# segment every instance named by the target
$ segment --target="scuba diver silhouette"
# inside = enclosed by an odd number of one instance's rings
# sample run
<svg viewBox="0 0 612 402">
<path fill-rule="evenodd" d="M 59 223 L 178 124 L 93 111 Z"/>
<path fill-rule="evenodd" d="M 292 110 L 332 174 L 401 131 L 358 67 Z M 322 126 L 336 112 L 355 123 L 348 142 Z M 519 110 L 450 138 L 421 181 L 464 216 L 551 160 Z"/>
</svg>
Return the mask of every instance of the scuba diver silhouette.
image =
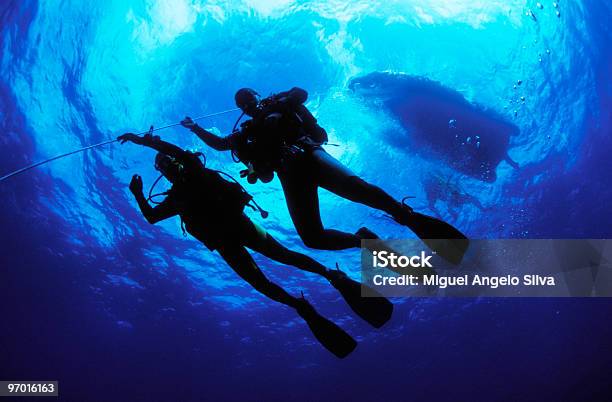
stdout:
<svg viewBox="0 0 612 402">
<path fill-rule="evenodd" d="M 483 212 L 489 209 L 483 205 L 478 198 L 466 192 L 462 187 L 459 182 L 458 174 L 454 174 L 446 175 L 440 172 L 429 172 L 423 179 L 423 185 L 426 194 L 427 206 L 430 210 L 435 212 L 439 217 L 445 212 L 437 207 L 437 201 L 442 201 L 446 206 L 446 212 L 450 215 L 453 220 L 458 220 L 461 209 L 469 204 Z"/>
<path fill-rule="evenodd" d="M 258 180 L 269 183 L 276 171 L 282 186 L 290 215 L 297 231 L 306 246 L 317 249 L 336 250 L 359 247 L 362 239 L 378 239 L 377 235 L 363 226 L 354 234 L 326 228 L 322 224 L 319 207 L 318 188 L 322 187 L 341 197 L 385 212 L 397 222 L 410 228 L 430 247 L 443 257 L 454 263 L 460 262 L 469 242 L 464 235 L 446 222 L 416 212 L 405 203 L 405 198 L 400 203 L 379 187 L 367 182 L 348 169 L 324 150 L 322 145 L 327 142 L 327 134 L 304 104 L 308 96 L 305 90 L 295 87 L 290 90 L 260 100 L 258 93 L 251 88 L 241 88 L 235 95 L 236 104 L 250 119 L 241 124 L 240 129 L 225 137 L 220 137 L 200 127 L 188 116 L 180 123 L 192 131 L 209 146 L 216 150 L 231 150 L 234 157 L 246 165 L 247 169 L 240 174 L 252 183 Z M 451 243 L 435 239 L 454 239 Z"/>
<path fill-rule="evenodd" d="M 278 285 L 270 281 L 258 267 L 247 248 L 257 252 L 275 261 L 323 276 L 337 289 L 355 312 L 375 327 L 381 327 L 390 317 L 394 306 L 383 297 L 360 298 L 360 285 L 338 269 L 330 270 L 308 256 L 290 250 L 283 246 L 262 228 L 250 220 L 242 211 L 253 198 L 236 182 L 231 182 L 222 178 L 219 171 L 208 169 L 196 153 L 186 151 L 177 146 L 150 135 L 139 136 L 130 132 L 117 137 L 122 143 L 130 142 L 148 147 L 158 151 L 155 161 L 155 167 L 172 185 L 169 191 L 161 194 L 166 195 L 164 200 L 153 207 L 143 193 L 143 184 L 140 176 L 134 174 L 129 186 L 145 218 L 151 225 L 179 214 L 183 228 L 211 250 L 216 250 L 231 268 L 258 291 L 271 299 L 293 308 L 306 322 L 317 339 L 329 350 L 340 358 L 347 356 L 356 346 L 355 340 L 335 324 L 319 314 L 304 297 L 293 297 Z"/>
</svg>

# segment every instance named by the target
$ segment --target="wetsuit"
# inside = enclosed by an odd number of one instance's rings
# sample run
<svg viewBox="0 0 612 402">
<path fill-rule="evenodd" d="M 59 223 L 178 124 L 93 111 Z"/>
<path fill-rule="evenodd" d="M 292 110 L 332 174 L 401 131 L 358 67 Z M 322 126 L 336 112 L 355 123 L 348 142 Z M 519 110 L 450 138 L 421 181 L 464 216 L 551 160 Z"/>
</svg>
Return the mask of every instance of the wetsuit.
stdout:
<svg viewBox="0 0 612 402">
<path fill-rule="evenodd" d="M 154 209 L 163 211 L 167 217 L 179 215 L 187 232 L 202 242 L 211 250 L 215 250 L 221 245 L 231 242 L 245 243 L 247 239 L 253 242 L 265 235 L 265 231 L 254 224 L 242 211 L 245 205 L 249 202 L 250 198 L 237 184 L 229 182 L 220 177 L 219 173 L 204 167 L 197 155 L 190 152 L 184 152 L 180 161 L 183 167 L 181 177 L 173 183 L 171 188 L 167 193 L 167 197 Z"/>
<path fill-rule="evenodd" d="M 355 234 L 324 228 L 320 216 L 318 194 L 318 187 L 324 188 L 342 197 L 386 212 L 392 216 L 397 217 L 408 212 L 403 206 L 380 188 L 363 180 L 326 152 L 320 145 L 328 139 L 324 131 L 303 104 L 307 98 L 307 93 L 302 88 L 293 89 L 275 96 L 278 100 L 262 101 L 261 111 L 254 117 L 243 124 L 240 131 L 226 137 L 233 152 L 245 163 L 250 163 L 255 170 L 262 170 L 264 175 L 275 170 L 281 182 L 290 214 L 298 233 L 306 245 L 313 248 L 334 250 L 359 247 L 362 237 Z M 198 127 L 194 130 L 203 140 L 202 129 Z"/>
<path fill-rule="evenodd" d="M 272 299 L 295 308 L 300 305 L 300 300 L 288 294 L 284 289 L 270 281 L 261 271 L 246 248 L 251 249 L 278 262 L 294 266 L 304 270 L 322 275 L 328 279 L 332 277 L 329 270 L 308 256 L 289 250 L 278 242 L 262 228 L 250 220 L 242 211 L 246 202 L 251 198 L 237 188 L 238 184 L 229 182 L 221 178 L 218 173 L 205 167 L 196 154 L 182 150 L 174 145 L 158 140 L 143 145 L 149 146 L 161 152 L 165 152 L 178 161 L 182 166 L 180 177 L 174 182 L 165 199 L 154 207 L 150 206 L 142 193 L 136 196 L 140 209 L 147 220 L 153 224 L 176 215 L 180 216 L 187 231 L 212 250 L 217 250 L 222 257 L 237 274 L 252 285 L 258 291 Z"/>
</svg>

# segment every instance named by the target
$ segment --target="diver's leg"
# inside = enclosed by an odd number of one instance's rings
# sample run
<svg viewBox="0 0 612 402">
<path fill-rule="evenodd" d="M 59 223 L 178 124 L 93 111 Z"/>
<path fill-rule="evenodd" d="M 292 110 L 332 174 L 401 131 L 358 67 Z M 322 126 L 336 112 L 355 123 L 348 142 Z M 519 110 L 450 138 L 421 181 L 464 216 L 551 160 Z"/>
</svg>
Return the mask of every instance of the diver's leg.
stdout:
<svg viewBox="0 0 612 402">
<path fill-rule="evenodd" d="M 330 250 L 338 250 L 359 247 L 361 239 L 359 236 L 353 234 L 330 229 L 324 229 L 320 215 L 318 193 L 318 186 L 312 180 L 305 178 L 305 174 L 290 174 L 282 173 L 278 175 L 282 185 L 290 215 L 297 231 L 305 245 L 312 248 Z"/>
<path fill-rule="evenodd" d="M 342 197 L 352 201 L 360 203 L 385 212 L 394 217 L 404 214 L 408 209 L 380 188 L 367 182 L 359 177 L 322 149 L 313 151 L 313 158 L 316 165 L 315 173 L 319 184 L 324 188 Z"/>
<path fill-rule="evenodd" d="M 230 246 L 222 246 L 217 249 L 219 253 L 232 269 L 243 279 L 254 287 L 258 291 L 273 300 L 297 309 L 300 305 L 300 300 L 288 294 L 283 288 L 272 282 L 264 275 L 256 264 L 252 257 L 244 247 L 239 245 L 234 245 Z"/>
<path fill-rule="evenodd" d="M 249 222 L 253 229 L 246 229 L 247 235 L 245 238 L 245 246 L 273 260 L 284 264 L 293 266 L 306 271 L 321 275 L 329 280 L 332 278 L 331 271 L 315 260 L 305 255 L 291 250 L 285 247 L 259 226 L 254 223 Z"/>
<path fill-rule="evenodd" d="M 370 295 L 376 297 L 362 298 L 361 293 L 362 285 L 348 276 L 338 268 L 334 270 L 328 269 L 313 259 L 303 254 L 292 251 L 282 245 L 260 227 L 249 221 L 250 226 L 243 229 L 247 236 L 245 236 L 245 246 L 283 264 L 292 265 L 303 270 L 319 274 L 327 279 L 339 292 L 353 310 L 361 317 L 377 328 L 383 325 L 391 316 L 393 305 L 374 290 L 370 289 Z"/>
<path fill-rule="evenodd" d="M 256 290 L 274 300 L 294 308 L 300 316 L 304 319 L 316 338 L 326 348 L 340 358 L 344 358 L 353 351 L 357 344 L 353 338 L 334 323 L 319 314 L 306 299 L 293 297 L 280 287 L 267 279 L 257 266 L 248 251 L 241 245 L 223 246 L 218 248 L 219 253 L 236 273 L 253 286 Z"/>
</svg>

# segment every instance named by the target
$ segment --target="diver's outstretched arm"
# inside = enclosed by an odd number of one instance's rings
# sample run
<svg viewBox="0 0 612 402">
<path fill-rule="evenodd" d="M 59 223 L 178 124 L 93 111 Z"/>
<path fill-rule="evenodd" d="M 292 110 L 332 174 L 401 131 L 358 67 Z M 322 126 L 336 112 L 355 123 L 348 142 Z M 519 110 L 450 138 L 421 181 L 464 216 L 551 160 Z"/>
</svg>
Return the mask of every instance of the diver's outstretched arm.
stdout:
<svg viewBox="0 0 612 402">
<path fill-rule="evenodd" d="M 188 116 L 183 120 L 181 121 L 181 125 L 194 133 L 204 142 L 210 147 L 216 150 L 220 151 L 231 150 L 231 145 L 230 141 L 228 137 L 221 137 L 214 134 L 202 128 L 189 117 Z"/>
<path fill-rule="evenodd" d="M 177 214 L 171 206 L 167 202 L 163 202 L 155 207 L 151 207 L 151 206 L 146 199 L 143 193 L 143 187 L 142 178 L 138 175 L 134 175 L 129 186 L 130 190 L 133 194 L 144 217 L 151 225 L 171 217 Z"/>
<path fill-rule="evenodd" d="M 121 143 L 130 142 L 148 147 L 156 150 L 173 158 L 181 160 L 186 156 L 186 151 L 175 145 L 161 140 L 160 137 L 147 134 L 142 137 L 132 133 L 125 133 L 117 138 Z"/>
</svg>

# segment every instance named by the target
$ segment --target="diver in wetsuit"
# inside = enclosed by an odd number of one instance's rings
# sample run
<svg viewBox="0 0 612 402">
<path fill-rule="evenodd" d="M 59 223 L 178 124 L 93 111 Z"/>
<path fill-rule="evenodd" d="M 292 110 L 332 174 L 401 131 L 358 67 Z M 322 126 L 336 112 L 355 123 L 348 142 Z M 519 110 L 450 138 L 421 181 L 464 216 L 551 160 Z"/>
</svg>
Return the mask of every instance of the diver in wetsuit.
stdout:
<svg viewBox="0 0 612 402">
<path fill-rule="evenodd" d="M 179 215 L 187 231 L 211 250 L 216 250 L 232 269 L 259 292 L 276 301 L 294 308 L 305 321 L 322 344 L 339 357 L 347 356 L 356 346 L 356 342 L 334 323 L 319 315 L 305 299 L 291 296 L 282 288 L 269 280 L 258 267 L 246 248 L 253 250 L 280 263 L 287 264 L 325 277 L 338 289 L 354 310 L 373 325 L 378 322 L 385 323 L 391 316 L 392 304 L 385 299 L 355 298 L 355 289 L 359 290 L 359 284 L 349 278 L 339 270 L 330 270 L 307 256 L 287 249 L 246 216 L 242 210 L 252 199 L 240 185 L 223 179 L 217 171 L 206 168 L 197 155 L 149 135 L 141 136 L 127 133 L 117 138 L 123 143 L 130 142 L 149 147 L 158 151 L 155 161 L 155 168 L 173 184 L 165 199 L 153 208 L 144 196 L 142 180 L 139 175 L 134 175 L 129 186 L 146 220 L 152 224 L 174 216 Z M 386 309 L 376 308 L 384 305 Z"/>
<path fill-rule="evenodd" d="M 288 91 L 277 94 L 262 100 L 254 90 L 247 88 L 240 89 L 235 96 L 236 105 L 251 118 L 242 124 L 240 129 L 226 137 L 220 137 L 200 127 L 188 116 L 181 122 L 184 127 L 188 128 L 214 150 L 229 150 L 249 168 L 243 173 L 251 183 L 259 179 L 265 182 L 270 181 L 275 171 L 280 180 L 292 220 L 305 245 L 312 248 L 334 250 L 360 247 L 362 239 L 379 238 L 367 228 L 361 228 L 355 234 L 324 228 L 320 216 L 318 194 L 318 188 L 322 187 L 344 198 L 385 212 L 400 224 L 410 227 L 421 239 L 466 239 L 464 235 L 446 223 L 434 218 L 415 212 L 403 202 L 399 202 L 380 188 L 363 180 L 326 152 L 321 146 L 327 141 L 327 134 L 304 105 L 308 95 L 305 90 L 295 87 Z M 449 259 L 454 262 L 460 261 L 467 244 L 461 244 Z"/>
</svg>

